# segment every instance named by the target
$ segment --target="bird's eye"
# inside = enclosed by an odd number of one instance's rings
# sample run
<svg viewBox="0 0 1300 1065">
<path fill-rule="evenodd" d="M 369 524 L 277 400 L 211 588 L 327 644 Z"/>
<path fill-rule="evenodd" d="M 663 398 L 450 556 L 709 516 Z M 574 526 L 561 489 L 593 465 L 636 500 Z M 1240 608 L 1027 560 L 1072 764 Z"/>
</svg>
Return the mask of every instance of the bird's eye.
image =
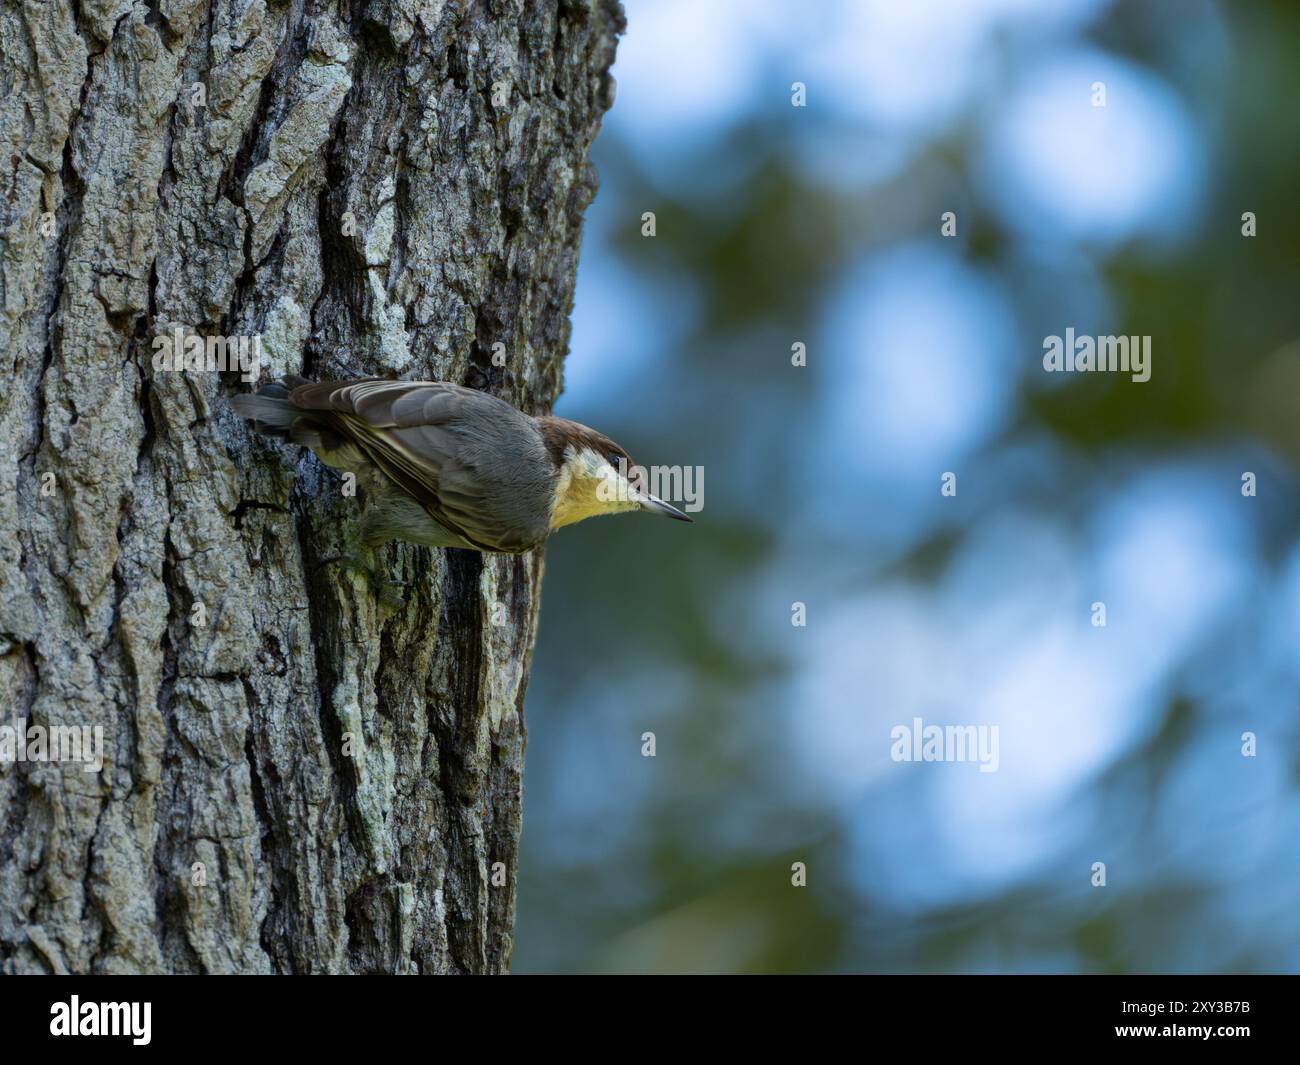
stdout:
<svg viewBox="0 0 1300 1065">
<path fill-rule="evenodd" d="M 620 469 L 620 464 L 622 461 L 622 457 L 616 454 L 611 454 L 607 456 L 607 458 L 610 464 L 616 469 Z"/>
</svg>

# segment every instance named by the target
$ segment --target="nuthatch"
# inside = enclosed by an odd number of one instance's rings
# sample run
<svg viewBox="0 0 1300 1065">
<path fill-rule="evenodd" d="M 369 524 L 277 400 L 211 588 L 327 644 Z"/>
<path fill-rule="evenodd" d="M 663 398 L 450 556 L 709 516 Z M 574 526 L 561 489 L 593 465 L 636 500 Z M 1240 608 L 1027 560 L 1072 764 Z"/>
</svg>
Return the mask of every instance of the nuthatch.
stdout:
<svg viewBox="0 0 1300 1065">
<path fill-rule="evenodd" d="M 521 554 L 541 544 L 554 529 L 594 516 L 640 509 L 691 522 L 692 518 L 647 492 L 634 478 L 632 461 L 623 449 L 596 430 L 564 418 L 526 415 L 497 397 L 451 383 L 360 379 L 315 383 L 291 376 L 231 400 L 235 410 L 266 434 L 309 447 L 326 465 L 354 473 L 367 496 L 360 533 L 367 546 L 397 539 L 425 545 Z"/>
</svg>

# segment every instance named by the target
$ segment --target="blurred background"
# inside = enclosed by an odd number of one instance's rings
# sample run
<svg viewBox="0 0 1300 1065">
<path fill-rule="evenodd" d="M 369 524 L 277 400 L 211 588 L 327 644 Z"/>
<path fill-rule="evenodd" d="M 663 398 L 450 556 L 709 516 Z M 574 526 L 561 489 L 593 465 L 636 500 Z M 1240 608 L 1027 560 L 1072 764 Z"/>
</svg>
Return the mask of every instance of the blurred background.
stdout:
<svg viewBox="0 0 1300 1065">
<path fill-rule="evenodd" d="M 628 25 L 615 68 L 619 95 L 593 151 L 603 184 L 587 218 L 562 414 L 602 427 L 644 464 L 702 464 L 705 506 L 695 527 L 634 516 L 578 526 L 551 540 L 532 683 L 515 972 L 1168 972 L 1300 970 L 1300 521 L 1296 477 L 1300 454 L 1299 5 L 1158 0 L 626 0 Z M 1043 337 L 1065 332 L 1151 335 L 1153 377 L 1043 373 Z M 1001 767 L 891 761 L 890 729 L 912 722 L 999 725 Z M 956 212 L 957 236 L 940 237 L 942 212 Z M 791 83 L 806 83 L 807 107 L 791 106 Z M 807 887 L 790 885 L 794 861 L 807 863 Z M 957 474 L 957 496 L 940 496 L 943 472 Z M 656 212 L 657 236 L 641 236 L 643 212 Z M 807 344 L 807 367 L 791 366 L 793 343 Z M 1258 496 L 1242 496 L 1243 472 L 1257 474 Z M 806 603 L 807 627 L 791 625 L 793 602 Z M 643 732 L 656 733 L 657 756 L 641 756 Z M 1244 731 L 1258 735 L 1257 756 L 1242 756 Z M 1092 887 L 1092 863 L 1106 863 L 1106 887 Z M 1241 235 L 1245 211 L 1257 215 L 1258 236 Z M 1095 601 L 1106 603 L 1107 626 L 1091 624 Z"/>
</svg>

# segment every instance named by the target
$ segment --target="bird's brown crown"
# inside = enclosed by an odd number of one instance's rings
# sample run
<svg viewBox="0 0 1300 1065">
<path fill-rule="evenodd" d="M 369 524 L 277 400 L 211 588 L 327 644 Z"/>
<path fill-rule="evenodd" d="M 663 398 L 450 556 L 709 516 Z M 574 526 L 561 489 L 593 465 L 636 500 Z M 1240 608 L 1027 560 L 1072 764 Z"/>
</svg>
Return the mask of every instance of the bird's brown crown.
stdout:
<svg viewBox="0 0 1300 1065">
<path fill-rule="evenodd" d="M 551 416 L 540 416 L 536 420 L 549 454 L 557 469 L 562 469 L 566 460 L 566 452 L 570 448 L 579 453 L 585 450 L 590 450 L 605 457 L 617 468 L 621 460 L 625 472 L 634 466 L 633 460 L 621 446 L 603 434 L 583 424 L 567 419 Z"/>
</svg>

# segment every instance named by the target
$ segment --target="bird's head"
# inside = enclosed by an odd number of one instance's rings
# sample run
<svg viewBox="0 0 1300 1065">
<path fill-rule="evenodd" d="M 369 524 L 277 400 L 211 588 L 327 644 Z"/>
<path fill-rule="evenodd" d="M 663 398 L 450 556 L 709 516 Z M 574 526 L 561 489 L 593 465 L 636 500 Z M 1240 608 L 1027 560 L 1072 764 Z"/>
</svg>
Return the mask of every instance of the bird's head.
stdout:
<svg viewBox="0 0 1300 1065">
<path fill-rule="evenodd" d="M 591 517 L 636 510 L 642 510 L 689 522 L 694 521 L 688 515 L 650 493 L 644 481 L 644 471 L 635 464 L 623 448 L 596 430 L 571 420 L 552 417 L 539 417 L 537 421 L 557 471 L 556 496 L 550 527 L 556 529 Z"/>
</svg>

